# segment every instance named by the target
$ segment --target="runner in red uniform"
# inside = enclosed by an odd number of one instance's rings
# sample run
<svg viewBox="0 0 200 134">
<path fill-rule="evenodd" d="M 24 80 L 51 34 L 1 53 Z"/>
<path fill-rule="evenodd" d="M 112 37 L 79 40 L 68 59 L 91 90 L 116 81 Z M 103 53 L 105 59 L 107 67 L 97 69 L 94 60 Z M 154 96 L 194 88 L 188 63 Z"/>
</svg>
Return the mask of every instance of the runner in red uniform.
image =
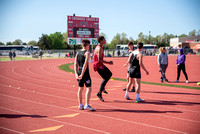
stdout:
<svg viewBox="0 0 200 134">
<path fill-rule="evenodd" d="M 112 72 L 104 65 L 104 63 L 112 65 L 114 63 L 111 61 L 107 61 L 103 60 L 104 56 L 103 45 L 106 44 L 106 40 L 105 40 L 104 36 L 99 36 L 98 39 L 99 44 L 98 45 L 95 49 L 94 53 L 94 57 L 93 64 L 94 71 L 97 71 L 99 74 L 103 79 L 103 80 L 100 86 L 99 91 L 97 94 L 98 98 L 102 101 L 104 101 L 104 99 L 102 97 L 102 92 L 106 93 L 107 94 L 106 90 L 105 92 L 105 87 L 107 83 L 111 77 L 112 76 Z"/>
</svg>

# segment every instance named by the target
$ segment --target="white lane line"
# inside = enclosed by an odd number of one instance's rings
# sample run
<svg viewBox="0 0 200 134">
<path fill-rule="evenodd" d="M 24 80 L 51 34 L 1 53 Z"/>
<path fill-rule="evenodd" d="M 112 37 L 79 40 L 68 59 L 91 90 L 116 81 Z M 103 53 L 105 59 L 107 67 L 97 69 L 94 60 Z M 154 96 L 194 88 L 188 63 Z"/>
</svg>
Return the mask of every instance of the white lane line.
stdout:
<svg viewBox="0 0 200 134">
<path fill-rule="evenodd" d="M 173 94 L 173 97 L 178 98 L 176 97 L 180 98 L 191 99 L 196 100 L 200 100 L 195 98 L 190 97 L 180 96 L 175 96 L 177 95 L 174 96 Z M 56 71 L 55 67 L 56 69 L 56 65 L 54 66 L 53 66 L 55 71 Z M 64 75 L 59 75 L 60 77 Z M 58 84 L 61 84 L 59 83 L 55 82 Z M 57 78 L 52 78 L 54 79 L 55 79 Z M 37 75 L 36 72 L 35 74 Z M 46 70 L 45 72 L 47 72 Z M 51 73 L 50 71 L 49 73 Z M 51 78 L 53 77 L 49 77 Z M 42 71 L 43 73 L 43 70 Z M 48 76 L 47 75 L 47 77 L 48 77 Z M 114 91 L 114 93 L 115 93 L 115 92 Z"/>
<path fill-rule="evenodd" d="M 108 134 L 110 134 L 110 133 L 96 129 L 91 128 L 79 125 L 70 123 L 57 120 L 49 118 L 40 118 L 43 119 L 55 122 L 61 123 L 67 125 L 75 126 L 76 127 L 83 128 L 89 130 L 91 130 L 97 132 Z M 1 109 L 10 110 L 8 111 L 16 112 L 22 114 L 30 115 L 31 114 L 27 113 L 17 110 L 15 110 L 3 107 L 0 106 Z"/>
<path fill-rule="evenodd" d="M 191 122 L 200 123 L 200 121 L 198 121 L 187 119 L 170 116 L 158 114 L 150 113 L 148 113 L 153 115 L 160 116 L 170 118 L 181 120 L 187 121 Z M 53 95 L 39 92 L 36 93 L 38 94 L 51 97 L 62 99 L 67 100 L 73 101 L 78 102 L 76 101 L 78 100 L 69 98 Z M 106 105 L 97 103 L 90 103 L 93 104 L 103 106 L 113 108 L 123 109 L 127 110 L 127 108 L 123 107 L 118 107 L 110 105 Z M 0 84 L 1 86 L 5 86 L 1 84 Z M 6 85 L 5 87 L 7 87 Z M 14 88 L 13 86 L 12 88 Z"/>
<path fill-rule="evenodd" d="M 37 87 L 46 88 L 50 89 L 64 92 L 68 92 L 77 94 L 78 93 L 73 91 L 67 90 L 66 90 L 55 88 L 47 87 L 36 84 L 31 83 L 23 82 L 13 79 L 11 79 L 7 77 L 0 75 L 0 77 L 3 77 L 4 79 L 8 79 L 12 81 L 15 81 L 19 83 L 23 83 L 24 84 L 25 83 L 29 85 L 33 85 Z M 191 110 L 179 108 L 174 107 L 170 107 L 157 105 L 153 105 L 153 106 L 158 107 L 166 108 L 180 110 L 191 112 L 200 113 L 200 111 Z M 115 100 L 117 98 L 107 97 L 103 97 L 111 100 Z M 159 100 L 161 99 L 156 98 L 146 97 L 147 98 Z M 120 93 L 115 93 L 118 94 Z M 68 86 L 67 84 L 66 86 Z"/>
<path fill-rule="evenodd" d="M 6 130 L 20 134 L 24 134 L 24 133 L 11 129 L 0 126 L 0 129 L 2 129 Z"/>
<path fill-rule="evenodd" d="M 188 99 L 192 99 L 197 100 L 196 98 L 184 97 L 176 96 L 172 96 L 175 97 Z M 39 80 L 37 79 L 25 76 L 23 76 L 15 72 L 15 74 L 21 76 L 21 77 L 25 77 L 30 79 Z M 59 83 L 55 82 L 50 82 L 52 83 L 60 85 L 62 85 L 66 86 L 66 84 Z M 44 80 L 40 80 L 40 81 L 49 82 L 49 81 Z M 54 70 L 56 70 L 55 67 L 58 65 L 53 66 L 54 68 Z M 14 70 L 14 69 L 15 68 L 11 69 Z M 35 73 L 34 73 L 34 74 L 38 75 Z M 47 72 L 50 73 L 52 72 Z M 50 63 L 49 65 L 51 65 Z M 44 71 L 43 69 L 42 71 Z M 61 76 L 60 74 L 59 76 Z M 55 64 L 55 63 L 54 62 L 54 64 Z M 18 67 L 19 67 L 19 66 L 18 65 Z M 17 68 L 17 67 L 16 66 L 16 68 Z M 27 66 L 27 68 L 28 68 L 28 67 Z M 27 70 L 27 69 L 26 68 L 26 70 Z M 46 71 L 45 70 L 45 72 L 46 72 Z M 55 74 L 54 73 L 54 75 L 55 75 Z M 47 75 L 47 77 L 48 77 L 48 76 Z M 168 98 L 168 100 L 169 100 L 169 99 Z"/>
<path fill-rule="evenodd" d="M 53 105 L 48 104 L 34 101 L 29 100 L 16 97 L 8 95 L 2 94 L 0 94 L 0 95 L 5 97 L 12 98 L 25 101 L 30 102 L 37 104 L 44 105 L 51 107 L 62 109 L 67 110 L 78 112 L 91 115 L 98 116 L 111 119 L 120 121 L 124 122 L 128 122 L 134 124 L 136 124 L 149 127 L 160 129 L 165 130 L 172 132 L 180 133 L 185 134 L 187 133 L 181 131 L 165 128 L 156 126 L 142 123 L 137 122 L 123 119 L 116 118 L 114 117 L 106 116 L 98 114 L 85 112 L 80 111 L 67 108 Z"/>
</svg>

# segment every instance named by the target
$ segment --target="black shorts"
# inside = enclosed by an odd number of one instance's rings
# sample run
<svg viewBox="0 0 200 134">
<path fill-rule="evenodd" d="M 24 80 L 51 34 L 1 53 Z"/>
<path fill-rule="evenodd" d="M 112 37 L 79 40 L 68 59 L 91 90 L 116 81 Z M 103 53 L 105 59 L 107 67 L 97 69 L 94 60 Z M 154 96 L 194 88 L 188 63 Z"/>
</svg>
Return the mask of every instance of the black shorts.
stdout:
<svg viewBox="0 0 200 134">
<path fill-rule="evenodd" d="M 140 68 L 130 68 L 128 71 L 129 77 L 134 78 L 141 78 L 141 73 Z"/>
<path fill-rule="evenodd" d="M 91 87 L 91 79 L 89 73 L 85 72 L 85 73 L 81 80 L 77 80 L 78 82 L 79 87 L 84 87 L 84 83 L 86 87 Z"/>
</svg>

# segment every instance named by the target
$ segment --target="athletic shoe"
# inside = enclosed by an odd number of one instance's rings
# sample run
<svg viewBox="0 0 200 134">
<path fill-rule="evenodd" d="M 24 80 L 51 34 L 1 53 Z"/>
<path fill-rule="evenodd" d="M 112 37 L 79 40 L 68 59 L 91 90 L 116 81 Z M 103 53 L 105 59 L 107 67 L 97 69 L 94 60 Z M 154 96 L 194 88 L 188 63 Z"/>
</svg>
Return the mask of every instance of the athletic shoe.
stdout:
<svg viewBox="0 0 200 134">
<path fill-rule="evenodd" d="M 89 106 L 91 105 L 85 105 L 84 108 L 85 109 L 92 111 L 96 111 L 97 110 L 91 107 Z"/>
<path fill-rule="evenodd" d="M 186 83 L 189 83 L 188 79 L 187 81 L 186 79 Z"/>
<path fill-rule="evenodd" d="M 128 92 L 135 92 L 135 87 L 133 85 L 133 88 Z"/>
<path fill-rule="evenodd" d="M 126 91 L 126 88 L 124 88 L 123 91 Z"/>
<path fill-rule="evenodd" d="M 128 95 L 125 95 L 125 99 L 130 100 L 131 100 Z"/>
<path fill-rule="evenodd" d="M 165 82 L 168 83 L 170 82 L 166 79 Z"/>
<path fill-rule="evenodd" d="M 163 82 L 163 79 L 160 79 L 161 83 Z"/>
<path fill-rule="evenodd" d="M 104 102 L 104 98 L 103 100 L 102 95 L 101 93 L 97 93 L 97 97 L 103 102 Z"/>
<path fill-rule="evenodd" d="M 144 102 L 144 100 L 139 98 L 138 100 L 137 98 L 135 102 L 137 103 Z"/>
<path fill-rule="evenodd" d="M 79 110 L 84 110 L 84 106 L 83 105 L 79 105 Z"/>
<path fill-rule="evenodd" d="M 175 83 L 178 83 L 179 81 L 180 80 L 176 80 Z"/>
<path fill-rule="evenodd" d="M 104 88 L 103 93 L 108 94 L 108 93 Z"/>
</svg>

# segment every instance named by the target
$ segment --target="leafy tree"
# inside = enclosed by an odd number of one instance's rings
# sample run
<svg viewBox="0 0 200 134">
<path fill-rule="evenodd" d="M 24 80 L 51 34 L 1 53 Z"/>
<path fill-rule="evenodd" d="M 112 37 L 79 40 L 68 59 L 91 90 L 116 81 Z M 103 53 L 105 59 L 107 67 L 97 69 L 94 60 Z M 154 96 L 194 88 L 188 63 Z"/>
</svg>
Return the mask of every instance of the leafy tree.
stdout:
<svg viewBox="0 0 200 134">
<path fill-rule="evenodd" d="M 23 42 L 21 41 L 23 40 L 17 39 L 11 44 L 16 45 L 22 45 Z"/>
<path fill-rule="evenodd" d="M 45 50 L 46 49 L 50 49 L 51 42 L 52 42 L 50 38 L 47 34 L 42 34 L 42 37 L 39 38 L 38 45 L 41 49 Z"/>
<path fill-rule="evenodd" d="M 127 34 L 123 32 L 121 35 L 120 40 L 121 40 L 121 44 L 128 44 L 129 41 L 127 37 Z"/>
<path fill-rule="evenodd" d="M 117 44 L 121 44 L 120 35 L 118 32 L 114 37 L 110 44 L 109 43 L 109 48 L 115 49 Z"/>
<path fill-rule="evenodd" d="M 28 45 L 38 46 L 36 45 L 38 45 L 36 41 L 34 40 L 30 41 L 29 40 Z"/>
<path fill-rule="evenodd" d="M 0 42 L 0 45 L 6 45 L 2 42 Z"/>
<path fill-rule="evenodd" d="M 189 32 L 189 36 L 196 36 L 196 30 L 193 30 Z"/>
<path fill-rule="evenodd" d="M 67 44 L 68 40 L 68 36 L 67 32 L 65 32 L 61 35 L 63 35 L 63 42 L 66 42 Z"/>
<path fill-rule="evenodd" d="M 166 44 L 169 43 L 168 34 L 166 33 L 165 32 L 162 36 L 162 42 Z"/>
<path fill-rule="evenodd" d="M 50 48 L 53 49 L 62 49 L 63 47 L 63 39 L 64 39 L 62 34 L 60 33 L 62 32 L 55 32 L 54 34 L 50 34 L 50 36 L 49 36 L 52 42 L 51 41 Z"/>
<path fill-rule="evenodd" d="M 200 28 L 197 33 L 197 35 L 200 35 Z"/>
<path fill-rule="evenodd" d="M 6 46 L 11 45 L 13 45 L 12 42 L 10 42 L 10 41 L 6 43 Z"/>
<path fill-rule="evenodd" d="M 141 42 L 145 43 L 144 42 L 144 39 L 145 37 L 143 33 L 141 31 L 138 35 L 138 40 L 136 41 Z"/>
<path fill-rule="evenodd" d="M 133 37 L 130 37 L 129 40 L 130 41 L 134 42 L 134 41 Z"/>
<path fill-rule="evenodd" d="M 182 34 L 177 37 L 186 37 L 188 35 L 184 34 Z"/>
<path fill-rule="evenodd" d="M 27 43 L 25 42 L 23 43 L 21 44 L 23 45 L 27 45 Z"/>
</svg>

